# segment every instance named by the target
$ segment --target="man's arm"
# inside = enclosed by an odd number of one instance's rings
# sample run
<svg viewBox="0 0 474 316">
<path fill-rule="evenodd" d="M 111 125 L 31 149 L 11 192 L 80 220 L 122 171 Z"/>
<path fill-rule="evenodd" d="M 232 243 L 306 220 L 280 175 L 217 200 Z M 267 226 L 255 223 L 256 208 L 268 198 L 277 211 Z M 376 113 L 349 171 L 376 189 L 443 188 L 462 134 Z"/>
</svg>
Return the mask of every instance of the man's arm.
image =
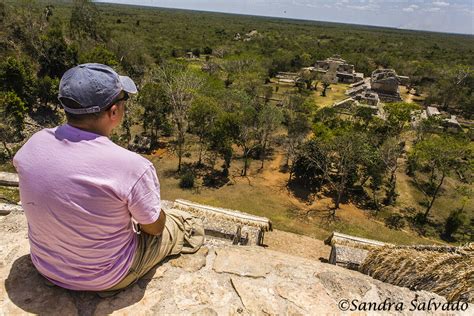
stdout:
<svg viewBox="0 0 474 316">
<path fill-rule="evenodd" d="M 155 235 L 156 236 L 161 235 L 164 229 L 166 220 L 166 215 L 165 213 L 162 209 L 158 218 L 154 223 L 148 224 L 140 224 L 140 229 L 145 232 L 151 235 Z"/>
</svg>

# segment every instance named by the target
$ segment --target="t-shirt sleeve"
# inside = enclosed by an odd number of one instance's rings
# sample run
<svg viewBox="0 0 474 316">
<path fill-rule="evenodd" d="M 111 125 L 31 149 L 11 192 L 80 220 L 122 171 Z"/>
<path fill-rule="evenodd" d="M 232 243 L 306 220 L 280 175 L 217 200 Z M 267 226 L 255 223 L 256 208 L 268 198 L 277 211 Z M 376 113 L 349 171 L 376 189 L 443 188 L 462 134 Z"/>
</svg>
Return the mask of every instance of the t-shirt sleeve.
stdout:
<svg viewBox="0 0 474 316">
<path fill-rule="evenodd" d="M 145 171 L 132 188 L 128 196 L 128 208 L 133 218 L 140 224 L 150 224 L 155 222 L 159 217 L 161 210 L 160 187 L 159 181 L 157 177 L 155 168 L 151 164 L 150 167 Z"/>
</svg>

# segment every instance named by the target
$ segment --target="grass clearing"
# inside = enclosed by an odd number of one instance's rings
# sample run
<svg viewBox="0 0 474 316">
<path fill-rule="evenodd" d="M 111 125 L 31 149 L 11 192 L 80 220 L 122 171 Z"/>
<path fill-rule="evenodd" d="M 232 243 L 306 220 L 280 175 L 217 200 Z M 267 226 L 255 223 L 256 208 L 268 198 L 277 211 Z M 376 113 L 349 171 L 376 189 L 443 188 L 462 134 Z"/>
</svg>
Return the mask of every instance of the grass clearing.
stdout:
<svg viewBox="0 0 474 316">
<path fill-rule="evenodd" d="M 386 214 L 382 213 L 377 216 L 372 216 L 370 212 L 359 208 L 352 204 L 342 204 L 341 209 L 336 211 L 337 221 L 327 221 L 328 210 L 333 204 L 330 198 L 317 198 L 313 201 L 298 200 L 286 186 L 288 174 L 280 172 L 279 167 L 283 160 L 283 152 L 276 152 L 272 160 L 267 162 L 264 171 L 259 171 L 260 162 L 252 161 L 247 178 L 239 176 L 243 161 L 234 158 L 231 165 L 229 183 L 219 188 L 207 188 L 198 183 L 194 189 L 180 189 L 179 184 L 179 177 L 176 173 L 177 165 L 177 159 L 171 152 L 160 152 L 160 157 L 147 156 L 155 165 L 160 181 L 162 198 L 167 200 L 186 199 L 199 203 L 239 210 L 253 214 L 270 218 L 277 229 L 308 236 L 319 239 L 325 239 L 334 231 L 340 232 L 402 245 L 419 244 L 430 244 L 445 243 L 438 238 L 426 238 L 417 234 L 407 226 L 401 230 L 391 229 L 384 224 L 383 218 Z M 196 157 L 192 156 L 182 161 L 189 163 L 196 162 Z M 305 215 L 308 210 L 312 210 L 309 215 Z M 220 168 L 218 162 L 215 169 Z M 401 192 L 402 198 L 406 192 Z"/>
<path fill-rule="evenodd" d="M 321 96 L 322 87 L 318 86 L 318 90 L 314 91 L 313 95 L 315 102 L 318 107 L 326 107 L 331 106 L 335 103 L 343 100 L 349 97 L 345 95 L 346 90 L 349 88 L 349 84 L 337 83 L 339 84 L 331 84 L 326 92 L 326 97 Z"/>
<path fill-rule="evenodd" d="M 18 187 L 10 187 L 0 186 L 0 203 L 18 203 L 20 200 L 19 190 Z"/>
</svg>

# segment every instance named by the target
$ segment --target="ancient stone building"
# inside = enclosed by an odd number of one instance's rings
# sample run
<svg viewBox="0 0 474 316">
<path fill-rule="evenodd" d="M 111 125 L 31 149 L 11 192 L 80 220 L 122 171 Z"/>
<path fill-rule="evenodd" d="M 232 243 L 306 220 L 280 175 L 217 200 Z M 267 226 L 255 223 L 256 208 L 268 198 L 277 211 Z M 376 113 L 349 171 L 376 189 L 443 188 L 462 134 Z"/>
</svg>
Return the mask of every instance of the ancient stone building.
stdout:
<svg viewBox="0 0 474 316">
<path fill-rule="evenodd" d="M 354 65 L 348 63 L 343 59 L 336 55 L 325 60 L 317 61 L 314 68 L 318 73 L 326 74 L 329 78 L 332 83 L 352 83 L 364 80 L 363 79 L 363 73 L 355 73 Z"/>
<path fill-rule="evenodd" d="M 394 69 L 377 69 L 372 73 L 370 82 L 371 84 L 371 90 L 378 93 L 380 99 L 385 102 L 392 102 L 401 101 L 400 93 L 399 88 L 400 81 Z"/>
<path fill-rule="evenodd" d="M 393 69 L 377 69 L 372 74 L 370 78 L 367 78 L 362 81 L 352 84 L 350 88 L 346 91 L 346 95 L 350 96 L 355 99 L 364 103 L 375 105 L 379 102 L 395 102 L 402 101 L 399 86 L 402 81 L 407 82 L 407 77 L 403 77 L 403 81 Z"/>
</svg>

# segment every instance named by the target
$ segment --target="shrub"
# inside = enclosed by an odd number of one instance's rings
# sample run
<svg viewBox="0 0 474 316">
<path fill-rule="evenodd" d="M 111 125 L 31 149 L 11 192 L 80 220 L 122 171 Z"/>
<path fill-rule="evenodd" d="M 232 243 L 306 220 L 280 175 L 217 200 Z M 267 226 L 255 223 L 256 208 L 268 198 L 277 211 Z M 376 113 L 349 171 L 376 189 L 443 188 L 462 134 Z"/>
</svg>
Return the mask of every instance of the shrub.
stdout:
<svg viewBox="0 0 474 316">
<path fill-rule="evenodd" d="M 419 212 L 412 218 L 413 224 L 416 226 L 424 226 L 422 225 L 426 224 L 427 220 L 424 214 L 420 212 Z"/>
<path fill-rule="evenodd" d="M 194 186 L 195 177 L 194 173 L 190 170 L 187 170 L 182 174 L 180 179 L 179 186 L 184 189 L 191 188 L 195 187 Z"/>
<path fill-rule="evenodd" d="M 456 233 L 463 224 L 465 219 L 464 215 L 460 209 L 456 209 L 451 212 L 447 218 L 445 224 L 444 231 L 444 235 L 447 239 L 451 239 L 453 234 Z"/>
<path fill-rule="evenodd" d="M 393 229 L 399 230 L 405 227 L 405 221 L 402 215 L 398 214 L 393 214 L 391 215 L 385 219 L 385 225 L 390 228 Z"/>
<path fill-rule="evenodd" d="M 80 63 L 89 63 L 87 62 L 101 63 L 107 65 L 111 67 L 117 67 L 119 64 L 118 58 L 116 56 L 113 52 L 109 50 L 104 46 L 96 46 L 92 51 L 88 51 L 80 57 Z"/>
</svg>

